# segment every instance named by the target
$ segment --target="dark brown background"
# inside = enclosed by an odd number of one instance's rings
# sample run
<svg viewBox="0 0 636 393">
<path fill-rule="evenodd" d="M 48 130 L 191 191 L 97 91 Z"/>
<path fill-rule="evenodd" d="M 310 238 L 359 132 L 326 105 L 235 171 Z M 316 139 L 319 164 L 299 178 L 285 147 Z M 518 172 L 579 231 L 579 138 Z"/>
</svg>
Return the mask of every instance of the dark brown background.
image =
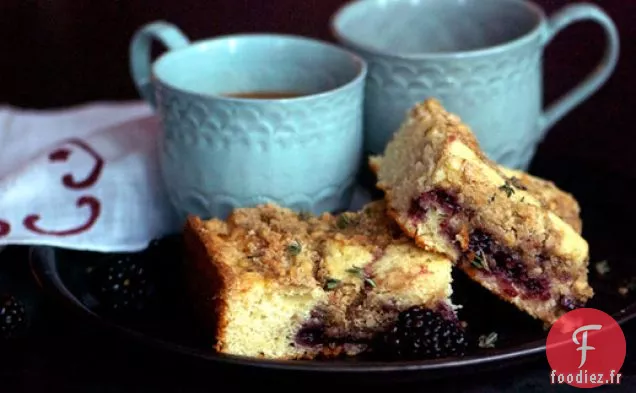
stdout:
<svg viewBox="0 0 636 393">
<path fill-rule="evenodd" d="M 128 43 L 136 28 L 147 22 L 162 19 L 175 23 L 193 40 L 221 34 L 262 31 L 292 33 L 332 40 L 328 28 L 329 17 L 345 0 L 177 0 L 1 0 L 0 5 L 0 101 L 23 107 L 39 108 L 68 106 L 94 100 L 130 99 L 137 97 L 128 73 Z M 616 22 L 620 32 L 622 48 L 618 68 L 607 84 L 595 95 L 554 127 L 539 154 L 560 160 L 594 158 L 609 168 L 636 176 L 636 165 L 632 161 L 636 139 L 631 119 L 635 107 L 633 71 L 635 67 L 636 5 L 633 0 L 596 0 Z M 601 55 L 603 41 L 600 28 L 591 23 L 582 23 L 572 27 L 557 37 L 546 52 L 546 102 L 566 91 L 591 70 Z M 564 0 L 537 0 L 549 13 L 573 1 Z"/>
</svg>

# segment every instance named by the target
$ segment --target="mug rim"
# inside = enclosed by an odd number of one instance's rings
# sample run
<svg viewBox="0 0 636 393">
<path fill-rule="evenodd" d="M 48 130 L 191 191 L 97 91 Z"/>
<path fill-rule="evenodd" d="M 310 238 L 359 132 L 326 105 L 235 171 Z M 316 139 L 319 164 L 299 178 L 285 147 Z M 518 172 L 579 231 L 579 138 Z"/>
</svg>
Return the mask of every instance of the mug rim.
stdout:
<svg viewBox="0 0 636 393">
<path fill-rule="evenodd" d="M 159 82 L 162 86 L 178 93 L 205 99 L 215 99 L 240 103 L 264 104 L 300 102 L 320 99 L 346 90 L 364 81 L 368 71 L 368 65 L 366 60 L 356 53 L 341 46 L 322 40 L 299 35 L 289 34 L 258 32 L 252 33 L 242 33 L 221 35 L 191 42 L 185 47 L 166 51 L 158 56 L 152 63 L 151 70 L 151 79 Z M 318 92 L 294 97 L 274 98 L 251 98 L 226 96 L 215 93 L 203 93 L 181 88 L 158 76 L 156 69 L 160 61 L 179 54 L 181 52 L 216 42 L 224 41 L 230 39 L 243 39 L 245 38 L 273 38 L 317 44 L 337 51 L 349 57 L 358 68 L 354 76 L 345 83 L 333 88 Z"/>
<path fill-rule="evenodd" d="M 482 48 L 460 51 L 438 52 L 415 52 L 405 53 L 384 51 L 361 43 L 357 40 L 348 39 L 337 27 L 337 20 L 342 17 L 349 8 L 361 3 L 376 3 L 387 0 L 349 0 L 336 9 L 329 19 L 329 29 L 332 35 L 341 43 L 356 50 L 377 56 L 384 57 L 408 60 L 472 58 L 502 53 L 512 48 L 526 44 L 532 41 L 536 35 L 540 34 L 547 19 L 544 9 L 532 0 L 494 0 L 502 3 L 515 4 L 521 5 L 534 14 L 537 18 L 537 22 L 529 31 L 518 37 L 502 43 L 488 46 Z M 408 1 L 410 0 L 391 0 L 393 2 Z"/>
</svg>

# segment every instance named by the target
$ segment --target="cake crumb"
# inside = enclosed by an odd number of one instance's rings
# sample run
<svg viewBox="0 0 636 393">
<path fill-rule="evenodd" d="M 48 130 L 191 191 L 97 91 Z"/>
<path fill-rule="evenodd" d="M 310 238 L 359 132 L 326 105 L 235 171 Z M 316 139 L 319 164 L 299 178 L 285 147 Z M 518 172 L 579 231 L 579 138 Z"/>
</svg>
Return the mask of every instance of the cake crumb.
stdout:
<svg viewBox="0 0 636 393">
<path fill-rule="evenodd" d="M 608 274 L 611 270 L 607 260 L 603 260 L 603 261 L 598 262 L 595 264 L 595 268 L 597 272 L 600 276 L 604 276 Z"/>
</svg>

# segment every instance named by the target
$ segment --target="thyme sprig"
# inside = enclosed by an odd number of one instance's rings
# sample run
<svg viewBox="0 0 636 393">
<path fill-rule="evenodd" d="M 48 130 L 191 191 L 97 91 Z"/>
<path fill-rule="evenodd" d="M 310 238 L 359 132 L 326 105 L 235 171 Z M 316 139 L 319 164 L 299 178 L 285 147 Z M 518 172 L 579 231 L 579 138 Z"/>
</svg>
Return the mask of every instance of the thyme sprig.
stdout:
<svg viewBox="0 0 636 393">
<path fill-rule="evenodd" d="M 478 340 L 478 346 L 481 348 L 495 348 L 495 345 L 498 339 L 498 335 L 496 332 L 492 332 L 487 335 L 481 335 Z"/>
<path fill-rule="evenodd" d="M 509 181 L 506 181 L 503 185 L 499 187 L 499 189 L 505 192 L 508 198 L 509 198 L 515 193 L 515 189 L 514 188 Z"/>
<path fill-rule="evenodd" d="M 489 271 L 489 266 L 484 253 L 481 249 L 478 249 L 475 253 L 472 261 L 471 262 L 472 265 L 476 268 L 484 270 Z"/>
</svg>

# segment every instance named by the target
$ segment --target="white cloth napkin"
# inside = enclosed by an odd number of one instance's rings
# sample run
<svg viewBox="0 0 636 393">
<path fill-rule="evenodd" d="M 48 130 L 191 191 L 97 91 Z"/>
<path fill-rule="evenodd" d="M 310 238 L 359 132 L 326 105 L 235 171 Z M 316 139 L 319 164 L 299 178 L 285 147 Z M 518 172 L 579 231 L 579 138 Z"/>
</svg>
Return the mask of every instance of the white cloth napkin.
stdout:
<svg viewBox="0 0 636 393">
<path fill-rule="evenodd" d="M 144 102 L 107 103 L 99 102 L 61 110 L 36 111 L 4 106 L 0 106 L 0 245 L 48 245 L 72 249 L 106 252 L 138 251 L 146 247 L 152 239 L 180 231 L 180 225 L 166 196 L 158 167 L 157 140 L 160 134 L 159 119 Z M 370 198 L 359 189 L 350 208 L 357 209 Z"/>
<path fill-rule="evenodd" d="M 177 230 L 174 214 L 163 191 L 162 181 L 157 169 L 156 140 L 158 133 L 158 119 L 144 103 L 96 103 L 63 110 L 45 111 L 33 111 L 7 107 L 0 107 L 0 244 L 45 245 L 96 251 L 132 251 L 145 248 L 151 239 Z"/>
</svg>

